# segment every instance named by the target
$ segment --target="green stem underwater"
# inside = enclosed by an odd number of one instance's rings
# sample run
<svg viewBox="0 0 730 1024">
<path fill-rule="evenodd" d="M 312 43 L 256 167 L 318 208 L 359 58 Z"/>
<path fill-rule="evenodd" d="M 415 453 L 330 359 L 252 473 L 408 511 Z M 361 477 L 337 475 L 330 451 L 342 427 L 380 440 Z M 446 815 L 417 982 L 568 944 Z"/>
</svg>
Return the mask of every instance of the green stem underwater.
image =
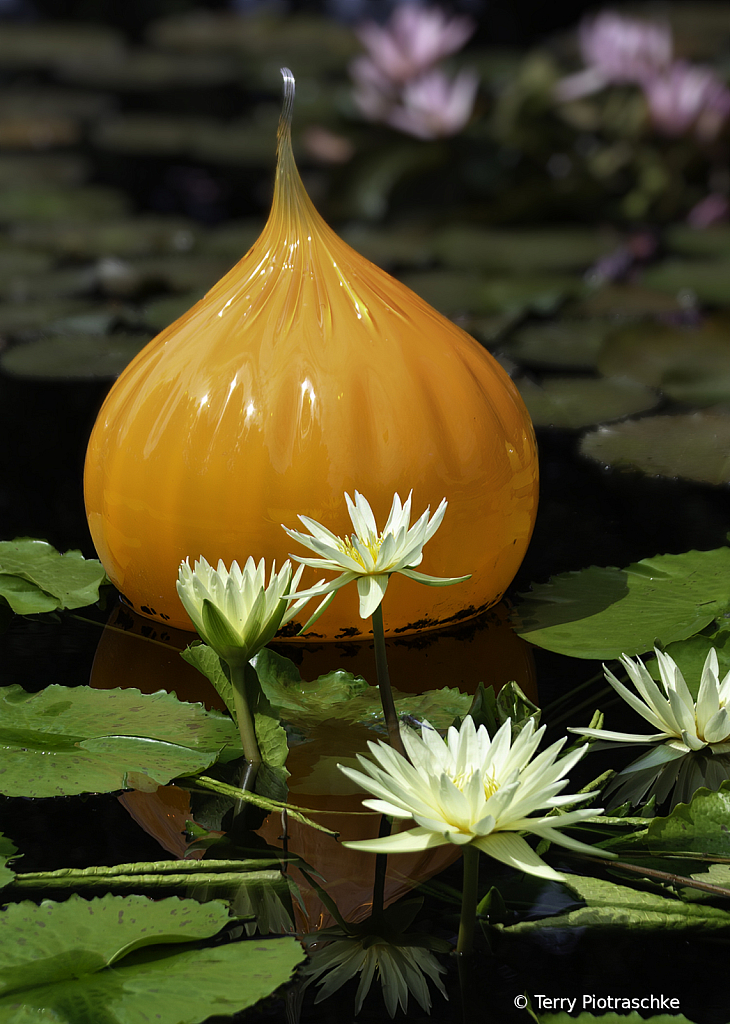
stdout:
<svg viewBox="0 0 730 1024">
<path fill-rule="evenodd" d="M 244 756 L 248 763 L 244 773 L 240 788 L 247 790 L 253 790 L 257 773 L 262 761 L 256 738 L 254 719 L 250 709 L 247 693 L 251 688 L 248 684 L 252 681 L 250 677 L 254 677 L 256 687 L 258 687 L 258 679 L 252 666 L 247 662 L 243 665 L 229 665 L 231 682 L 233 689 L 236 715 Z"/>
<path fill-rule="evenodd" d="M 400 733 L 399 722 L 392 694 L 387 663 L 382 610 L 382 604 L 375 609 L 372 615 L 377 680 L 386 724 L 388 731 L 390 745 L 405 758 L 409 760 L 404 747 Z"/>
<path fill-rule="evenodd" d="M 459 954 L 467 954 L 472 952 L 474 934 L 475 930 L 478 896 L 478 883 L 479 849 L 471 843 L 463 847 L 463 881 L 461 915 L 456 951 Z"/>
</svg>

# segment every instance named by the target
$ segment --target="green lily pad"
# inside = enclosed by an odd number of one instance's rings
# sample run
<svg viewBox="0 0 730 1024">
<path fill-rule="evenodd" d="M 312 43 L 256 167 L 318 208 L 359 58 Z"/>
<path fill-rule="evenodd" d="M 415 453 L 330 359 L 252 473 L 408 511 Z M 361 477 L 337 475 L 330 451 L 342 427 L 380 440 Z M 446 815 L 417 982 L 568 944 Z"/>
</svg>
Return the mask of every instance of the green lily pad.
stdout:
<svg viewBox="0 0 730 1024">
<path fill-rule="evenodd" d="M 205 296 L 205 289 L 201 288 L 192 290 L 180 295 L 168 296 L 148 302 L 143 309 L 143 318 L 145 325 L 159 332 L 183 315 Z"/>
<path fill-rule="evenodd" d="M 484 312 L 491 311 L 491 306 L 487 309 L 481 299 L 481 294 L 484 284 L 484 279 L 476 274 L 453 271 L 425 271 L 404 273 L 397 275 L 401 281 L 446 316 L 450 316 L 461 312 Z"/>
<path fill-rule="evenodd" d="M 582 286 L 579 280 L 569 277 L 524 277 L 488 279 L 477 274 L 447 270 L 400 273 L 399 279 L 441 312 L 448 316 L 466 312 L 479 314 L 534 311 L 543 314 L 553 313 L 567 295 L 575 294 Z"/>
<path fill-rule="evenodd" d="M 294 937 L 246 941 L 197 949 L 199 941 L 211 938 L 231 920 L 223 902 L 200 903 L 175 897 L 155 901 L 139 896 L 120 897 L 109 895 L 88 901 L 74 895 L 63 903 L 17 903 L 3 911 L 7 938 L 0 955 L 0 979 L 6 993 L 0 997 L 0 1021 L 42 1024 L 51 1020 L 67 1024 L 78 1024 L 80 1007 L 84 1007 L 84 1019 L 139 1024 L 153 1020 L 166 1024 L 195 1024 L 208 1018 L 214 1006 L 216 1014 L 231 1014 L 252 1005 L 290 979 L 293 969 L 306 955 Z"/>
<path fill-rule="evenodd" d="M 47 154 L 3 153 L 0 157 L 0 186 L 5 187 L 30 184 L 43 185 L 75 186 L 80 184 L 89 177 L 90 171 L 88 161 L 78 154 L 66 153 Z"/>
<path fill-rule="evenodd" d="M 0 354 L 0 367 L 8 373 L 17 376 L 44 379 L 114 379 L 149 340 L 152 336 L 114 334 L 105 336 L 82 335 L 47 338 L 13 347 Z"/>
<path fill-rule="evenodd" d="M 0 541 L 0 598 L 4 598 L 17 614 L 29 614 L 65 608 L 74 609 L 94 603 L 98 598 L 99 588 L 106 578 L 103 566 L 97 560 L 84 558 L 79 551 L 69 551 L 62 555 L 51 545 L 44 541 L 26 538 L 22 538 L 12 541 Z"/>
<path fill-rule="evenodd" d="M 155 20 L 147 29 L 147 38 L 153 45 L 189 53 L 204 52 L 230 52 L 246 56 L 246 62 L 259 60 L 270 66 L 274 62 L 276 73 L 281 65 L 277 62 L 282 53 L 290 55 L 292 66 L 297 68 L 297 76 L 308 74 L 310 67 L 319 67 L 319 78 L 325 71 L 345 69 L 349 59 L 359 51 L 358 41 L 348 26 L 315 14 L 301 13 L 286 17 L 267 14 L 255 14 L 242 18 L 232 12 L 195 9 Z M 299 58 L 307 58 L 300 68 Z"/>
<path fill-rule="evenodd" d="M 621 654 L 634 655 L 651 651 L 657 638 L 665 644 L 693 636 L 719 616 L 730 606 L 730 548 L 719 548 L 708 551 L 691 551 L 678 555 L 661 555 L 634 563 L 624 569 L 592 567 L 554 577 L 546 584 L 533 585 L 531 593 L 519 595 L 515 617 L 518 634 L 536 645 L 568 656 L 599 660 L 618 658 Z"/>
<path fill-rule="evenodd" d="M 11 840 L 0 832 L 0 889 L 10 883 L 15 878 L 15 872 L 8 866 L 8 862 L 14 859 L 17 855 L 17 849 Z"/>
<path fill-rule="evenodd" d="M 293 662 L 265 648 L 253 660 L 264 692 L 269 700 L 278 708 L 285 719 L 301 724 L 313 723 L 325 718 L 338 717 L 338 713 L 348 708 L 355 697 L 372 692 L 366 679 L 343 670 L 338 669 L 310 681 L 303 680 Z M 375 689 L 373 694 L 379 702 L 378 693 Z"/>
<path fill-rule="evenodd" d="M 660 396 L 650 389 L 630 380 L 618 378 L 601 379 L 568 377 L 547 378 L 541 386 L 527 378 L 516 383 L 535 426 L 550 426 L 571 429 L 577 429 L 588 425 L 607 422 L 646 411 L 658 404 Z"/>
<path fill-rule="evenodd" d="M 730 416 L 705 412 L 686 415 L 649 417 L 627 423 L 603 427 L 584 436 L 580 445 L 581 454 L 605 465 L 623 469 L 637 470 L 648 474 L 689 480 L 712 485 L 725 485 L 730 483 Z"/>
<path fill-rule="evenodd" d="M 0 195 L 0 221 L 15 222 L 26 220 L 95 220 L 111 217 L 120 217 L 127 212 L 128 201 L 122 193 L 112 188 L 89 185 L 74 189 L 46 186 L 19 186 L 4 190 Z"/>
<path fill-rule="evenodd" d="M 597 878 L 569 874 L 563 883 L 586 903 L 585 907 L 549 918 L 521 922 L 505 929 L 506 933 L 523 934 L 543 929 L 596 927 L 630 929 L 727 929 L 730 925 L 730 912 L 718 908 L 690 903 L 634 889 Z"/>
<path fill-rule="evenodd" d="M 81 120 L 92 120 L 106 115 L 113 106 L 113 98 L 106 94 L 64 89 L 57 87 L 51 88 L 41 88 L 6 90 L 0 98 L 0 118 L 10 116 L 31 116 L 40 115 L 54 117 L 63 116 Z"/>
<path fill-rule="evenodd" d="M 119 220 L 107 220 L 96 223 L 55 222 L 22 224 L 14 229 L 14 238 L 23 244 L 77 259 L 90 259 L 96 257 L 128 258 L 188 252 L 196 246 L 200 231 L 196 225 L 183 218 L 147 215 Z"/>
<path fill-rule="evenodd" d="M 384 717 L 378 688 L 371 686 L 361 677 L 340 669 L 333 670 L 311 681 L 304 681 L 293 663 L 265 648 L 256 657 L 255 664 L 263 689 L 271 703 L 280 709 L 282 717 L 298 725 L 311 726 L 323 721 L 335 720 L 377 728 L 384 726 Z M 446 729 L 457 717 L 462 718 L 468 713 L 473 698 L 455 688 L 444 687 L 421 695 L 404 694 L 393 687 L 392 692 L 398 714 L 430 722 L 435 728 Z"/>
<path fill-rule="evenodd" d="M 655 323 L 628 326 L 614 332 L 606 339 L 598 359 L 598 368 L 603 374 L 626 376 L 650 386 L 659 388 L 677 401 L 706 406 L 730 400 L 730 367 L 727 362 L 730 349 L 730 320 L 719 315 L 697 327 L 676 327 Z"/>
<path fill-rule="evenodd" d="M 103 56 L 76 61 L 66 61 L 60 72 L 66 81 L 113 91 L 147 92 L 154 89 L 171 88 L 207 88 L 234 83 L 239 75 L 239 70 L 233 60 L 211 55 L 184 55 L 150 50 L 122 51 L 114 60 Z"/>
<path fill-rule="evenodd" d="M 687 224 L 681 224 L 670 225 L 665 234 L 666 243 L 669 249 L 683 256 L 729 258 L 730 254 L 730 224 L 719 224 L 700 229 L 695 228 Z"/>
<path fill-rule="evenodd" d="M 162 287 L 181 292 L 189 292 L 193 290 L 201 290 L 205 291 L 223 277 L 231 269 L 233 262 L 227 259 L 216 260 L 197 255 L 183 255 L 152 257 L 132 263 L 130 267 L 137 272 L 143 285 Z"/>
<path fill-rule="evenodd" d="M 33 249 L 13 245 L 0 249 L 0 274 L 2 278 L 2 288 L 4 293 L 17 301 L 17 299 L 13 294 L 13 277 L 18 278 L 42 274 L 50 271 L 53 265 L 53 258 L 47 253 L 38 252 Z"/>
<path fill-rule="evenodd" d="M 692 294 L 699 302 L 715 305 L 727 305 L 730 301 L 730 263 L 719 260 L 688 260 L 672 259 L 646 270 L 642 276 L 642 283 L 647 287 L 667 292 L 673 295 Z"/>
<path fill-rule="evenodd" d="M 258 239 L 264 226 L 263 221 L 256 219 L 229 222 L 212 229 L 201 238 L 200 249 L 203 253 L 230 260 L 232 266 L 234 262 L 241 259 Z"/>
<path fill-rule="evenodd" d="M 41 300 L 30 302 L 15 302 L 0 303 L 0 332 L 8 334 L 21 334 L 42 329 L 61 318 L 89 311 L 91 309 L 98 311 L 99 306 L 91 306 L 88 299 L 58 299 Z"/>
<path fill-rule="evenodd" d="M 353 724 L 363 724 L 376 729 L 383 727 L 384 717 L 378 688 L 369 685 L 365 679 L 338 668 L 311 681 L 305 681 L 292 661 L 264 647 L 253 660 L 265 697 L 278 711 L 284 720 L 305 728 L 311 728 L 322 722 L 335 721 Z M 444 688 L 419 695 L 405 694 L 393 688 L 393 695 L 398 713 L 421 721 L 425 719 L 438 729 L 445 729 L 457 718 L 464 717 L 469 711 L 473 698 L 455 688 Z M 199 669 L 213 684 L 226 703 L 232 705 L 232 690 L 217 655 L 205 645 L 195 645 L 181 653 L 184 659 Z"/>
<path fill-rule="evenodd" d="M 206 712 L 202 705 L 182 703 L 173 695 L 162 691 L 149 696 L 134 689 L 96 690 L 84 686 L 69 688 L 53 684 L 36 694 L 29 694 L 18 686 L 0 688 L 0 791 L 11 796 L 44 797 L 93 792 L 111 792 L 124 788 L 154 789 L 177 776 L 196 773 L 213 764 L 223 747 L 241 748 L 233 721 L 217 712 Z"/>
<path fill-rule="evenodd" d="M 552 276 L 524 276 L 491 280 L 482 288 L 479 311 L 492 312 L 533 312 L 543 315 L 553 314 L 567 297 L 580 294 L 584 287 L 579 278 L 566 275 L 562 276 L 556 274 Z"/>
<path fill-rule="evenodd" d="M 460 225 L 446 230 L 436 238 L 433 245 L 435 253 L 449 267 L 511 273 L 548 272 L 585 269 L 598 258 L 614 249 L 618 241 L 612 233 L 602 234 L 594 229 L 567 228 L 527 230 L 523 229 L 505 231 Z"/>
<path fill-rule="evenodd" d="M 194 138 L 208 123 L 208 119 L 201 117 L 149 113 L 130 114 L 107 120 L 97 126 L 93 136 L 93 143 L 100 148 L 120 152 L 169 155 L 190 154 Z"/>
<path fill-rule="evenodd" d="M 684 676 L 693 699 L 697 700 L 702 670 L 711 647 L 717 651 L 720 679 L 730 670 L 730 630 L 721 626 L 716 630 L 703 632 L 687 639 L 666 644 L 664 650 L 678 665 Z M 657 659 L 653 656 L 644 662 L 652 677 L 659 681 L 660 675 Z"/>
<path fill-rule="evenodd" d="M 599 351 L 607 334 L 616 329 L 614 323 L 608 319 L 562 319 L 530 324 L 517 330 L 503 345 L 504 351 L 521 363 L 537 366 L 583 369 L 594 369 Z"/>
<path fill-rule="evenodd" d="M 112 59 L 124 49 L 123 35 L 111 28 L 80 23 L 15 23 L 7 20 L 0 35 L 0 63 L 7 67 L 55 67 L 59 61 L 74 58 L 80 59 L 103 58 Z"/>
<path fill-rule="evenodd" d="M 614 317 L 626 320 L 668 313 L 680 312 L 683 308 L 674 295 L 670 296 L 663 292 L 632 284 L 609 284 L 595 290 L 591 289 L 575 303 L 566 308 L 566 313 L 576 317 Z"/>
<path fill-rule="evenodd" d="M 666 817 L 651 819 L 645 841 L 652 851 L 663 854 L 694 852 L 726 858 L 730 857 L 730 833 L 727 828 L 730 817 L 730 782 L 725 782 L 716 792 L 703 788 L 697 791 L 689 804 L 680 804 Z"/>
<path fill-rule="evenodd" d="M 39 299 L 48 299 L 78 296 L 90 293 L 97 286 L 97 276 L 93 267 L 66 267 L 59 269 L 53 269 L 47 272 L 39 272 L 33 269 L 28 271 L 10 271 L 0 284 L 0 295 L 5 300 L 29 302 Z"/>
<path fill-rule="evenodd" d="M 368 260 L 386 269 L 390 269 L 395 266 L 415 267 L 427 264 L 433 260 L 434 254 L 433 236 L 429 230 L 420 224 L 405 224 L 387 228 L 358 223 L 345 228 L 341 234 L 344 240 Z"/>
<path fill-rule="evenodd" d="M 229 123 L 211 122 L 202 126 L 191 140 L 191 151 L 199 159 L 216 163 L 250 166 L 273 167 L 275 156 L 272 142 L 275 135 L 275 126 L 278 121 L 278 108 L 272 107 L 268 113 L 264 107 L 257 119 L 241 119 Z"/>
</svg>

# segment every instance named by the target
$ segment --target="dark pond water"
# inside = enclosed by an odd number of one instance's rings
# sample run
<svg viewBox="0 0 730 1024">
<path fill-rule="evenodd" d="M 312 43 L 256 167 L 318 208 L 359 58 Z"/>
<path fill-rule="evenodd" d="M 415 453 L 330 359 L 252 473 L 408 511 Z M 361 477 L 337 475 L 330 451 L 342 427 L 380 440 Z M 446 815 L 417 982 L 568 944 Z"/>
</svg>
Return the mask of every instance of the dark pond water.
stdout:
<svg viewBox="0 0 730 1024">
<path fill-rule="evenodd" d="M 157 61 L 141 86 L 138 72 L 70 60 L 43 36 L 44 22 L 38 24 L 38 50 L 23 58 L 0 46 L 0 77 L 9 95 L 10 115 L 0 113 L 0 199 L 12 189 L 13 202 L 0 209 L 3 246 L 32 269 L 7 272 L 0 281 L 0 354 L 32 350 L 33 343 L 69 333 L 68 316 L 91 316 L 94 337 L 130 333 L 141 344 L 190 305 L 250 244 L 269 201 L 280 62 L 301 65 L 303 119 L 350 131 L 365 157 L 354 172 L 302 157 L 307 187 L 345 232 L 352 230 L 389 269 L 402 273 L 437 270 L 435 278 L 419 278 L 437 307 L 444 294 L 443 271 L 470 282 L 474 274 L 437 256 L 432 241 L 450 220 L 479 224 L 489 201 L 438 170 L 410 185 L 409 170 L 391 195 L 375 195 L 388 216 L 375 226 L 363 211 L 377 187 L 364 171 L 396 146 L 393 138 L 342 117 L 352 39 L 338 51 L 334 34 L 316 55 L 283 31 L 262 36 L 262 53 L 248 53 L 245 69 L 220 61 L 217 81 L 180 81 L 180 65 L 161 55 L 144 31 L 149 19 L 132 4 L 133 42 Z M 723 546 L 730 526 L 729 488 L 605 468 L 579 454 L 579 430 L 538 428 L 542 495 L 533 540 L 503 607 L 443 635 L 389 644 L 393 684 L 410 693 L 445 684 L 473 693 L 479 680 L 498 687 L 512 678 L 544 709 L 549 738 L 557 739 L 569 725 L 586 725 L 597 705 L 610 712 L 612 729 L 635 729 L 630 711 L 604 686 L 600 663 L 555 655 L 518 639 L 507 623 L 509 600 L 535 582 L 590 565 L 623 566 L 647 556 Z M 514 1000 L 529 992 L 538 1011 L 558 1008 L 536 997 L 578 999 L 573 1008 L 602 1012 L 605 1005 L 582 998 L 678 998 L 681 1012 L 697 1024 L 728 1024 L 727 933 L 547 928 L 526 937 L 486 927 L 459 983 L 456 959 L 445 954 L 447 1004 L 435 991 L 430 1019 L 410 1000 L 410 1020 L 524 1022 L 529 1018 Z M 0 539 L 31 535 L 94 557 L 83 508 L 81 478 L 86 440 L 117 366 L 87 381 L 77 359 L 50 381 L 45 367 L 26 364 L 23 373 L 0 372 Z M 133 617 L 109 587 L 98 605 L 72 613 L 12 619 L 0 636 L 0 682 L 37 692 L 49 684 L 173 688 L 183 699 L 215 702 L 209 685 L 178 657 L 188 638 Z M 185 810 L 171 816 L 164 846 L 158 838 L 166 811 L 150 812 L 115 793 L 44 800 L 0 798 L 0 828 L 21 850 L 20 872 L 165 859 L 182 853 Z M 516 311 L 510 303 L 471 309 L 469 290 L 453 299 L 454 276 L 446 278 L 444 311 L 473 326 L 476 335 L 501 355 L 513 329 L 543 325 L 566 309 L 588 326 L 592 318 L 569 304 L 585 268 L 571 266 L 572 285 L 561 279 L 556 300 L 542 306 L 532 292 Z M 548 916 L 571 906 L 564 889 L 523 877 L 481 857 L 479 896 L 496 886 L 506 904 L 506 924 Z M 312 986 L 297 1018 L 292 999 L 280 993 L 241 1017 L 248 1021 L 330 1024 L 353 1020 L 355 981 L 331 999 L 315 1006 Z M 422 884 L 421 930 L 453 944 L 458 927 L 461 865 L 456 861 Z M 339 666 L 374 680 L 370 646 L 282 644 L 275 648 L 298 664 L 305 679 Z M 493 180 L 498 158 L 478 130 L 454 150 L 473 180 Z M 66 120 L 43 149 L 27 141 L 37 114 L 26 93 L 47 117 L 50 93 Z M 631 280 L 622 301 L 639 302 L 641 315 L 680 316 L 674 296 L 634 291 Z M 53 184 L 51 203 L 70 203 L 64 215 L 44 218 L 21 190 L 32 179 Z M 610 767 L 621 767 L 622 751 L 589 755 L 570 778 L 576 790 Z M 327 751 L 338 758 L 364 746 L 364 730 L 326 736 Z M 520 380 L 544 381 L 555 369 L 526 360 L 512 367 Z M 384 1007 L 375 985 L 357 1021 L 381 1021 Z M 163 218 L 148 234 L 134 217 L 150 214 Z M 599 377 L 592 360 L 563 372 Z M 576 699 L 550 713 L 552 704 L 586 682 Z M 279 849 L 278 822 L 269 822 L 265 838 Z M 685 411 L 693 405 L 664 398 L 662 410 Z M 135 117 L 162 117 L 152 135 Z M 86 191 L 89 184 L 118 191 L 101 199 Z M 577 871 L 576 862 L 555 854 L 555 866 Z M 87 113 L 67 93 L 70 84 L 81 94 Z M 340 866 L 335 855 L 326 870 L 330 882 Z M 57 304 L 33 315 L 49 295 Z M 367 890 L 371 866 L 358 870 Z M 485 68 L 494 66 L 494 55 L 480 54 Z M 291 753 L 307 762 L 303 743 Z M 75 4 L 74 15 L 80 18 L 89 5 Z M 187 256 L 201 259 L 191 272 Z"/>
<path fill-rule="evenodd" d="M 523 992 L 559 997 L 663 995 L 680 998 L 682 1012 L 699 1024 L 725 1024 L 727 999 L 722 970 L 706 968 L 724 962 L 727 941 L 709 936 L 650 933 L 637 942 L 634 932 L 568 930 L 545 932 L 528 939 L 492 934 L 490 944 L 480 937 L 466 994 L 460 992 L 455 964 L 447 956 L 449 1005 L 435 992 L 432 1020 L 448 1022 L 465 1019 L 524 1020 L 513 999 Z M 543 469 L 541 504 L 534 540 L 513 591 L 556 572 L 590 563 L 622 565 L 646 554 L 720 545 L 728 511 L 728 495 L 714 489 L 600 471 L 575 456 L 571 437 L 544 433 L 540 437 Z M 28 515 L 32 533 L 89 550 L 75 482 L 85 433 L 100 396 L 100 389 L 62 386 L 19 389 L 26 415 L 30 412 L 33 429 L 20 434 L 12 453 L 16 476 L 5 476 L 7 505 Z M 170 855 L 132 819 L 115 794 L 51 800 L 3 799 L 0 808 L 3 831 L 13 837 L 22 854 L 21 871 L 158 859 Z M 2 680 L 35 692 L 51 682 L 74 686 L 93 681 L 94 661 L 109 616 L 134 634 L 133 645 L 144 657 L 160 630 L 157 624 L 133 623 L 130 613 L 120 611 L 116 594 L 109 589 L 101 606 L 56 616 L 16 617 L 2 637 Z M 510 650 L 502 676 L 519 675 L 534 685 L 541 707 L 601 672 L 598 663 L 569 659 L 527 645 L 519 658 Z M 496 885 L 507 901 L 512 919 L 538 917 L 563 908 L 566 898 L 549 885 L 522 878 L 481 857 L 481 893 Z M 461 870 L 458 863 L 445 870 L 432 884 L 426 883 L 422 927 L 450 942 L 456 936 Z M 448 684 L 467 688 L 496 671 L 487 662 L 491 652 L 473 639 L 485 626 L 466 623 L 451 639 L 465 655 L 443 667 Z M 353 645 L 315 650 L 286 643 L 278 648 L 314 674 L 338 665 L 368 674 L 371 652 Z M 618 699 L 608 700 L 596 680 L 566 721 L 554 722 L 556 738 L 567 724 L 584 724 L 598 702 L 610 709 L 613 727 L 633 728 Z M 355 982 L 324 1004 L 314 1005 L 311 991 L 305 996 L 301 1022 L 350 1020 Z M 617 761 L 614 753 L 591 756 L 574 775 L 580 785 Z M 246 1020 L 285 1020 L 286 1004 L 280 997 L 247 1014 Z M 380 996 L 371 994 L 357 1020 L 382 1020 Z M 395 686 L 403 685 L 399 673 L 420 657 L 417 646 L 391 668 Z M 140 685 L 138 660 L 135 669 L 120 670 L 120 685 Z M 53 460 L 44 446 L 50 437 L 61 437 Z M 210 699 L 204 681 L 198 693 L 184 699 Z M 412 1002 L 409 1019 L 427 1019 Z M 177 657 L 174 643 L 168 660 L 173 666 Z M 575 867 L 557 856 L 555 866 Z M 0 385 L 13 393 L 9 380 L 3 379 Z M 28 473 L 17 471 L 22 464 L 34 469 Z"/>
</svg>

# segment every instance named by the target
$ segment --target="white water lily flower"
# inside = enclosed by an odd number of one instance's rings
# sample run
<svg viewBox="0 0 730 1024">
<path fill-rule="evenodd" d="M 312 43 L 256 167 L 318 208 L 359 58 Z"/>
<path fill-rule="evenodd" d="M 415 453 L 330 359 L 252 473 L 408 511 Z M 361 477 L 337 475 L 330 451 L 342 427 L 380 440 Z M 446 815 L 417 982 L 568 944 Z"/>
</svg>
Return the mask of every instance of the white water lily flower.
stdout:
<svg viewBox="0 0 730 1024">
<path fill-rule="evenodd" d="M 661 687 L 655 682 L 642 662 L 623 655 L 620 660 L 636 689 L 638 696 L 626 687 L 604 666 L 605 678 L 625 701 L 658 731 L 647 735 L 583 728 L 570 728 L 571 732 L 600 739 L 628 743 L 664 743 L 670 749 L 663 759 L 682 756 L 690 751 L 704 750 L 708 753 L 723 754 L 730 752 L 730 672 L 720 681 L 717 655 L 714 647 L 709 651 L 702 671 L 697 701 L 694 701 L 681 671 L 671 656 L 655 648 L 661 680 Z"/>
<path fill-rule="evenodd" d="M 306 625 L 311 625 L 327 607 L 338 589 L 356 579 L 360 601 L 359 613 L 362 618 L 369 618 L 381 603 L 391 574 L 398 572 L 418 582 L 433 586 L 443 586 L 467 580 L 469 575 L 453 578 L 440 578 L 413 571 L 422 560 L 422 549 L 441 524 L 447 505 L 444 498 L 432 518 L 429 507 L 411 528 L 410 523 L 412 491 L 403 505 L 396 492 L 385 528 L 379 533 L 371 507 L 366 499 L 356 491 L 354 501 L 345 493 L 348 510 L 355 532 L 343 540 L 317 522 L 305 516 L 298 517 L 312 536 L 283 527 L 288 535 L 322 557 L 308 558 L 290 555 L 303 565 L 341 573 L 338 578 L 300 593 L 301 597 L 328 595 Z"/>
<path fill-rule="evenodd" d="M 512 741 L 509 719 L 491 739 L 484 725 L 476 729 L 472 717 L 466 716 L 459 730 L 450 727 L 445 740 L 424 721 L 421 736 L 403 726 L 403 742 L 411 763 L 382 741 L 367 744 L 378 765 L 358 755 L 366 774 L 340 765 L 342 772 L 377 798 L 363 801 L 364 806 L 399 819 L 413 818 L 417 827 L 387 837 L 342 843 L 345 847 L 383 853 L 414 852 L 449 843 L 475 846 L 495 859 L 530 874 L 559 881 L 564 877 L 547 865 L 518 833 L 526 831 L 572 850 L 603 856 L 603 852 L 562 834 L 561 829 L 602 813 L 594 809 L 571 810 L 556 816 L 530 817 L 537 809 L 550 810 L 589 799 L 595 794 L 558 795 L 568 782 L 566 774 L 585 753 L 585 746 L 556 761 L 566 737 L 533 758 L 546 727 L 535 730 L 531 720 Z"/>
<path fill-rule="evenodd" d="M 295 594 L 304 567 L 299 567 L 293 577 L 291 563 L 287 560 L 277 575 L 275 563 L 272 567 L 268 588 L 265 582 L 265 559 L 261 559 L 257 566 L 250 556 L 242 569 L 234 560 L 229 573 L 221 559 L 216 570 L 202 556 L 191 570 L 188 558 L 180 564 L 177 586 L 178 595 L 201 638 L 223 659 L 230 664 L 245 664 L 270 641 L 281 627 L 293 618 L 310 598 Z"/>
</svg>

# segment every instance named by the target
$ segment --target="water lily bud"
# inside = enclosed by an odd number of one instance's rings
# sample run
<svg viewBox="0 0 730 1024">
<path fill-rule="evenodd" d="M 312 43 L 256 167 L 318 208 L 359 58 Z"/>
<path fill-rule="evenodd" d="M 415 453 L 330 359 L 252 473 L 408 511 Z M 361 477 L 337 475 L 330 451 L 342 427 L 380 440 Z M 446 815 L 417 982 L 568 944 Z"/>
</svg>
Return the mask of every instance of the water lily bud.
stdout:
<svg viewBox="0 0 730 1024">
<path fill-rule="evenodd" d="M 432 591 L 394 577 L 389 590 L 388 630 L 400 634 L 468 617 L 500 600 L 521 562 L 533 528 L 537 499 L 537 458 L 532 424 L 516 389 L 499 365 L 479 344 L 403 285 L 353 251 L 321 219 L 304 189 L 293 158 L 289 131 L 294 84 L 289 72 L 272 211 L 261 236 L 244 258 L 193 308 L 148 344 L 119 377 L 102 407 L 90 439 L 85 472 L 85 497 L 91 535 L 108 575 L 138 612 L 190 629 L 175 590 L 179 563 L 191 553 L 228 564 L 251 553 L 282 564 L 292 544 L 280 526 L 296 529 L 300 513 L 344 536 L 350 526 L 342 494 L 366 492 L 376 516 L 384 522 L 395 493 L 413 491 L 422 507 L 436 508 L 445 495 L 450 515 L 427 549 L 423 571 L 439 576 L 473 575 L 461 586 Z M 310 637 L 365 636 L 369 625 L 359 617 L 356 588 L 348 588 L 318 621 Z M 305 569 L 302 590 L 318 582 L 314 568 Z"/>
</svg>

